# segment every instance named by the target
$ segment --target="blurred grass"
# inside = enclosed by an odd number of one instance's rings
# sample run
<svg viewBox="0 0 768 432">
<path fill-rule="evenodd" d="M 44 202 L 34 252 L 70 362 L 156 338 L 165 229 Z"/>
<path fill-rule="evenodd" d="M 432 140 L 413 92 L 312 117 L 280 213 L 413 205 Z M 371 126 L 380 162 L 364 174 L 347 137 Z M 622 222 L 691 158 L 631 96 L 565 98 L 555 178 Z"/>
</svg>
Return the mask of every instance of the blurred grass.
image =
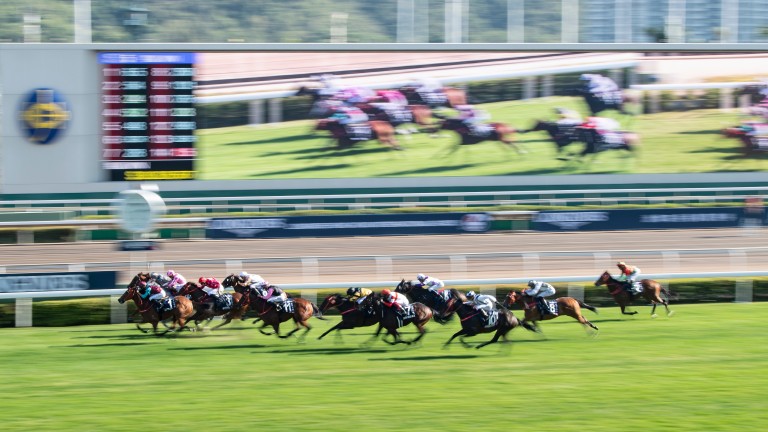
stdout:
<svg viewBox="0 0 768 432">
<path fill-rule="evenodd" d="M 45 328 L 0 329 L 1 393 L 6 396 L 0 416 L 3 431 L 20 431 L 233 430 L 308 431 L 325 430 L 406 431 L 419 430 L 461 431 L 465 430 L 664 431 L 757 431 L 768 418 L 765 408 L 768 384 L 765 370 L 768 347 L 765 343 L 767 303 L 739 304 L 677 305 L 674 318 L 649 319 L 644 309 L 638 317 L 621 317 L 614 307 L 587 316 L 601 328 L 599 337 L 590 339 L 575 321 L 567 317 L 542 323 L 547 340 L 518 328 L 510 334 L 513 343 L 474 350 L 455 345 L 444 351 L 441 346 L 460 325 L 455 320 L 444 327 L 432 322 L 421 347 L 391 347 L 380 342 L 366 349 L 359 345 L 373 329 L 348 330 L 339 342 L 332 335 L 321 341 L 314 339 L 335 322 L 311 321 L 315 326 L 305 344 L 260 335 L 249 323 L 239 323 L 227 330 L 160 338 L 143 335 L 128 325 Z M 490 337 L 483 335 L 468 339 L 478 343 Z"/>
<path fill-rule="evenodd" d="M 440 138 L 431 138 L 425 134 L 399 138 L 406 150 L 401 152 L 392 151 L 373 141 L 357 144 L 348 150 L 335 150 L 326 134 L 312 132 L 312 121 L 298 121 L 252 127 L 248 126 L 205 130 L 199 131 L 200 177 L 206 179 L 324 178 L 377 177 L 472 176 L 551 174 L 684 173 L 764 171 L 768 166 L 765 155 L 742 157 L 739 141 L 722 137 L 720 129 L 739 123 L 739 114 L 713 109 L 696 110 L 639 115 L 632 118 L 615 114 L 605 114 L 619 119 L 624 128 L 639 133 L 642 138 L 642 148 L 637 158 L 631 158 L 622 152 L 601 152 L 591 164 L 567 164 L 556 159 L 555 147 L 543 132 L 516 135 L 518 141 L 529 153 L 521 156 L 493 141 L 456 148 L 458 136 L 447 131 Z M 519 129 L 529 129 L 536 119 L 553 119 L 553 107 L 564 107 L 584 111 L 581 99 L 566 97 L 551 97 L 530 100 L 482 104 L 482 108 L 490 113 L 493 121 L 506 122 Z"/>
</svg>

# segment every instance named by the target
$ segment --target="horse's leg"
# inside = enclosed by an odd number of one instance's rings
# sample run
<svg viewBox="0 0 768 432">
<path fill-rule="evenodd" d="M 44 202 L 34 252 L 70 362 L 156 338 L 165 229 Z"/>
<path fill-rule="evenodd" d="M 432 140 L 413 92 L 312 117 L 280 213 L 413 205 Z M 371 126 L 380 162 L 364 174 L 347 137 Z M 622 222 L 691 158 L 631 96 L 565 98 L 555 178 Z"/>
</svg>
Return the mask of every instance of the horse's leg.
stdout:
<svg viewBox="0 0 768 432">
<path fill-rule="evenodd" d="M 376 331 L 373 336 L 372 336 L 361 345 L 365 346 L 370 344 L 370 343 L 378 338 L 383 327 L 381 323 L 380 322 Z"/>
<path fill-rule="evenodd" d="M 489 344 L 498 342 L 498 341 L 502 334 L 507 334 L 505 333 L 512 329 L 505 329 L 499 328 L 494 335 L 492 339 L 477 346 L 476 345 L 476 349 L 479 349 Z"/>
<path fill-rule="evenodd" d="M 462 329 L 457 332 L 450 337 L 448 341 L 444 343 L 443 347 L 446 348 L 448 348 L 448 346 L 452 340 L 459 336 L 461 336 L 465 334 L 463 327 Z"/>
<path fill-rule="evenodd" d="M 211 328 L 211 331 L 215 330 L 221 327 L 230 323 L 233 319 L 234 318 L 228 315 L 230 314 L 227 314 L 222 321 L 224 321 L 222 323 L 218 325 Z"/>
<path fill-rule="evenodd" d="M 318 340 L 322 339 L 325 336 L 331 332 L 337 330 L 352 328 L 353 327 L 348 326 L 344 321 L 341 321 L 326 331 L 318 337 Z"/>
<path fill-rule="evenodd" d="M 420 334 L 413 340 L 412 339 L 411 343 L 415 343 L 422 339 L 425 335 L 426 333 L 426 329 L 423 324 L 419 326 L 419 325 L 416 326 Z"/>
<path fill-rule="evenodd" d="M 262 323 L 261 327 L 258 328 L 259 332 L 260 332 L 265 335 L 273 335 L 274 333 L 275 332 L 271 333 L 265 332 L 264 329 L 268 324 L 264 321 L 262 321 Z M 272 326 L 277 330 L 275 327 L 274 323 Z"/>
</svg>

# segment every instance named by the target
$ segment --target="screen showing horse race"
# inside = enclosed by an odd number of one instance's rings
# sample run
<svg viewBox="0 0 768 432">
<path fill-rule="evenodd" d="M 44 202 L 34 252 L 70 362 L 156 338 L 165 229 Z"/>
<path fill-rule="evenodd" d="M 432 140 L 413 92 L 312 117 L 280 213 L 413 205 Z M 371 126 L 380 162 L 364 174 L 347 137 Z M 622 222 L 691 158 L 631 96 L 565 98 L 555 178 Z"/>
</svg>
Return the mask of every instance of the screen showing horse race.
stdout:
<svg viewBox="0 0 768 432">
<path fill-rule="evenodd" d="M 661 173 L 752 172 L 765 170 L 768 144 L 768 55 L 760 53 L 541 52 L 459 51 L 345 52 L 102 53 L 99 57 L 104 73 L 103 160 L 113 180 L 334 178 Z"/>
</svg>

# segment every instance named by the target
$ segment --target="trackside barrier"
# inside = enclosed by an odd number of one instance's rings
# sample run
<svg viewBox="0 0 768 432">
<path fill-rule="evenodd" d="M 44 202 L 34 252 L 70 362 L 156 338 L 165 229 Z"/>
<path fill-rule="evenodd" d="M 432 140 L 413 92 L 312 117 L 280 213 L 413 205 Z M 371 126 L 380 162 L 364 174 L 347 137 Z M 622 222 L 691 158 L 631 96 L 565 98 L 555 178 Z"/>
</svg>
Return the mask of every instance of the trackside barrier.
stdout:
<svg viewBox="0 0 768 432">
<path fill-rule="evenodd" d="M 0 293 L 0 300 L 7 299 L 16 299 L 15 323 L 16 327 L 27 327 L 32 326 L 32 298 L 62 298 L 111 296 L 111 322 L 116 324 L 126 322 L 126 305 L 121 305 L 115 300 L 124 293 L 125 289 L 103 289 L 99 290 Z M 493 286 L 520 284 L 526 283 L 531 279 L 543 279 L 551 283 L 568 283 L 568 295 L 576 298 L 583 299 L 585 281 L 592 284 L 597 278 L 593 276 L 539 277 L 484 279 L 463 279 L 445 280 L 446 286 L 480 286 L 483 293 L 495 293 Z M 768 271 L 748 271 L 746 272 L 686 273 L 664 273 L 643 275 L 644 277 L 657 280 L 727 278 L 747 279 L 749 281 L 736 284 L 735 302 L 752 302 L 752 282 L 747 278 L 768 276 Z M 397 285 L 401 281 L 378 281 L 376 282 L 343 282 L 288 284 L 280 284 L 281 288 L 290 291 L 308 291 L 310 298 L 316 299 L 316 290 L 346 288 L 352 286 L 357 286 L 365 288 L 390 288 Z"/>
</svg>

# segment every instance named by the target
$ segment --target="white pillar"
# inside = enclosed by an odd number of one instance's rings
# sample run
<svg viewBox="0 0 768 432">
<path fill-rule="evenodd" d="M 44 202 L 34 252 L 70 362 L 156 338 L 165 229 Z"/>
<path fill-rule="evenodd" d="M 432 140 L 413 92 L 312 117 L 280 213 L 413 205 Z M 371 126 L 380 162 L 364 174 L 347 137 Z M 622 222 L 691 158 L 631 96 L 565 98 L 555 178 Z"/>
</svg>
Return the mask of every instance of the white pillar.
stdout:
<svg viewBox="0 0 768 432">
<path fill-rule="evenodd" d="M 720 34 L 720 43 L 735 43 L 739 42 L 738 38 L 739 28 L 739 0 L 721 0 L 721 11 Z"/>
<path fill-rule="evenodd" d="M 396 14 L 397 18 L 396 41 L 399 43 L 411 43 L 415 42 L 415 0 L 397 0 L 397 10 Z"/>
<path fill-rule="evenodd" d="M 615 12 L 614 27 L 614 43 L 628 43 L 632 42 L 632 0 L 616 0 L 614 14 Z"/>
<path fill-rule="evenodd" d="M 525 8 L 525 0 L 507 0 L 507 42 L 512 43 L 524 43 L 525 39 L 525 22 L 524 18 Z"/>
<path fill-rule="evenodd" d="M 92 25 L 91 0 L 74 0 L 74 43 L 92 43 Z"/>
<path fill-rule="evenodd" d="M 579 42 L 579 15 L 580 11 L 579 4 L 579 0 L 562 0 L 561 7 L 561 43 L 575 43 Z"/>
<path fill-rule="evenodd" d="M 445 43 L 462 43 L 464 38 L 462 34 L 463 24 L 463 4 L 462 0 L 445 0 Z"/>
<path fill-rule="evenodd" d="M 32 304 L 33 302 L 31 298 L 17 298 L 15 302 L 15 327 L 32 327 Z"/>
<path fill-rule="evenodd" d="M 269 100 L 269 123 L 277 123 L 282 121 L 282 100 L 278 98 Z"/>
<path fill-rule="evenodd" d="M 253 100 L 249 102 L 249 125 L 258 125 L 264 123 L 264 100 Z"/>
<path fill-rule="evenodd" d="M 127 322 L 127 304 L 120 304 L 118 300 L 119 300 L 120 296 L 110 296 L 110 322 L 113 324 L 122 324 Z"/>
<path fill-rule="evenodd" d="M 669 0 L 668 13 L 666 23 L 666 34 L 668 43 L 685 43 L 685 24 L 686 4 L 686 0 Z"/>
</svg>

